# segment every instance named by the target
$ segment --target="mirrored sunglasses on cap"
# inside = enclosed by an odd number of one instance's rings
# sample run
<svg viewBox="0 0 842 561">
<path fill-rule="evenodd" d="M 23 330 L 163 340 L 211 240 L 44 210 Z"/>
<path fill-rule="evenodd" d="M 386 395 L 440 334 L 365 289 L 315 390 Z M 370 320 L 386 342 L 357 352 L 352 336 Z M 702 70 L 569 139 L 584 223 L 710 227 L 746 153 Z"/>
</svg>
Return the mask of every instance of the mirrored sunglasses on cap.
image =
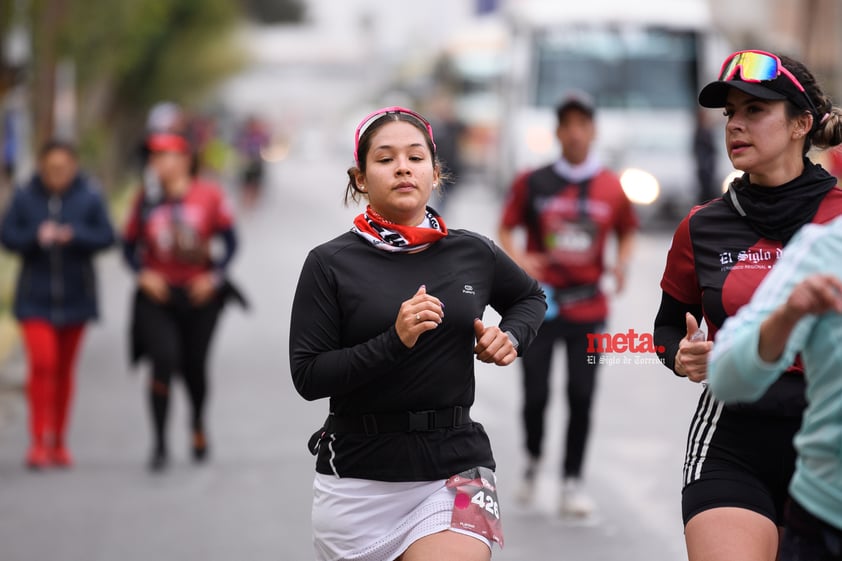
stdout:
<svg viewBox="0 0 842 561">
<path fill-rule="evenodd" d="M 436 148 L 431 124 L 423 116 L 416 112 L 399 106 L 391 106 L 376 110 L 362 119 L 355 132 L 354 143 L 354 162 L 359 165 L 358 151 L 359 147 L 359 140 L 361 136 L 369 126 L 379 118 L 385 115 L 394 113 L 408 115 L 418 120 L 425 127 L 435 152 Z"/>
<path fill-rule="evenodd" d="M 744 82 L 755 83 L 774 80 L 780 75 L 784 75 L 803 94 L 814 114 L 818 113 L 806 90 L 794 75 L 784 67 L 779 57 L 771 53 L 757 50 L 745 50 L 733 53 L 725 60 L 721 68 L 719 76 L 719 81 L 729 81 L 734 80 L 739 70 L 739 79 Z"/>
</svg>

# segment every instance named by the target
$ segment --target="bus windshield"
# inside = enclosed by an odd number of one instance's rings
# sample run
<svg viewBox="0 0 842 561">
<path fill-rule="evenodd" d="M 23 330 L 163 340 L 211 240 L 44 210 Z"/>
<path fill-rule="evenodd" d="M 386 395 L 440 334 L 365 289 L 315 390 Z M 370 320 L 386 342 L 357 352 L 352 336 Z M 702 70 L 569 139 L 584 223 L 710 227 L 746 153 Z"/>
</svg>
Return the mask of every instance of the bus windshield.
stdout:
<svg viewBox="0 0 842 561">
<path fill-rule="evenodd" d="M 697 88 L 696 41 L 692 31 L 674 31 L 662 29 L 632 29 L 575 27 L 546 31 L 535 36 L 534 77 L 536 81 L 532 103 L 544 107 L 553 107 L 567 89 L 581 89 L 591 94 L 600 108 L 642 109 L 687 109 L 695 106 Z"/>
</svg>

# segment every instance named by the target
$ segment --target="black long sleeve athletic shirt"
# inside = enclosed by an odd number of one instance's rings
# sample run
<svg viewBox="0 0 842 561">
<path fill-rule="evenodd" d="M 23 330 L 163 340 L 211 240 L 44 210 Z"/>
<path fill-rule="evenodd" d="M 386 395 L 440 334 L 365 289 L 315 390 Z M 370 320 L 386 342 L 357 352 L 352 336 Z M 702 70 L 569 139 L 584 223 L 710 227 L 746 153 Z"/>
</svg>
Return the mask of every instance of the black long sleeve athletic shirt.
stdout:
<svg viewBox="0 0 842 561">
<path fill-rule="evenodd" d="M 304 264 L 293 303 L 290 334 L 291 373 L 297 391 L 308 400 L 330 397 L 330 411 L 340 415 L 418 411 L 472 405 L 475 397 L 474 362 L 475 335 L 473 324 L 490 304 L 501 316 L 500 329 L 511 332 L 519 343 L 519 354 L 530 344 L 543 320 L 546 304 L 541 287 L 488 239 L 466 230 L 450 230 L 448 236 L 419 253 L 392 253 L 377 249 L 351 231 L 311 251 Z M 419 481 L 441 479 L 475 466 L 495 467 L 488 438 L 479 422 L 458 427 L 428 432 L 326 435 L 319 450 L 316 469 L 320 473 L 388 481 Z M 423 333 L 411 350 L 400 341 L 394 326 L 401 304 L 412 297 L 421 285 L 444 303 L 444 320 L 436 329 Z"/>
</svg>

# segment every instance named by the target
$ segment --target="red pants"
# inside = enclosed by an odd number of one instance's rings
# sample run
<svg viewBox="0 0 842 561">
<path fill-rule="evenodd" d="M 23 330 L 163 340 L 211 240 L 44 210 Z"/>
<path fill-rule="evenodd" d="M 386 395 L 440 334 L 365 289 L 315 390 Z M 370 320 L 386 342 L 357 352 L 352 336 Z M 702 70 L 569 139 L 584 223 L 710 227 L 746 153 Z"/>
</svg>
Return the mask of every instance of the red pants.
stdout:
<svg viewBox="0 0 842 561">
<path fill-rule="evenodd" d="M 54 437 L 53 445 L 63 445 L 66 431 L 69 408 L 73 387 L 74 370 L 77 353 L 84 329 L 84 324 L 61 327 L 57 327 L 43 320 L 25 320 L 21 325 L 29 362 L 28 394 L 30 413 L 30 427 L 33 443 L 47 445 L 46 439 L 50 436 Z"/>
</svg>

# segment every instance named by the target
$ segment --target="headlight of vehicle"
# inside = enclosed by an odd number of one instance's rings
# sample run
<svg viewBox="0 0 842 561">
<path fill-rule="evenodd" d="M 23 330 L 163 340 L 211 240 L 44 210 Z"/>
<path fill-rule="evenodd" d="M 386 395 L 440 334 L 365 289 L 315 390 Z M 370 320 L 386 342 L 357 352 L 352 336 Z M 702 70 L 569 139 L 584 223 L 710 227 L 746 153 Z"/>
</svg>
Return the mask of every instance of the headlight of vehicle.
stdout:
<svg viewBox="0 0 842 561">
<path fill-rule="evenodd" d="M 620 177 L 620 181 L 623 189 L 630 201 L 636 204 L 647 205 L 652 204 L 658 197 L 660 193 L 660 187 L 657 179 L 651 174 L 643 170 L 632 168 L 624 170 Z"/>
</svg>

